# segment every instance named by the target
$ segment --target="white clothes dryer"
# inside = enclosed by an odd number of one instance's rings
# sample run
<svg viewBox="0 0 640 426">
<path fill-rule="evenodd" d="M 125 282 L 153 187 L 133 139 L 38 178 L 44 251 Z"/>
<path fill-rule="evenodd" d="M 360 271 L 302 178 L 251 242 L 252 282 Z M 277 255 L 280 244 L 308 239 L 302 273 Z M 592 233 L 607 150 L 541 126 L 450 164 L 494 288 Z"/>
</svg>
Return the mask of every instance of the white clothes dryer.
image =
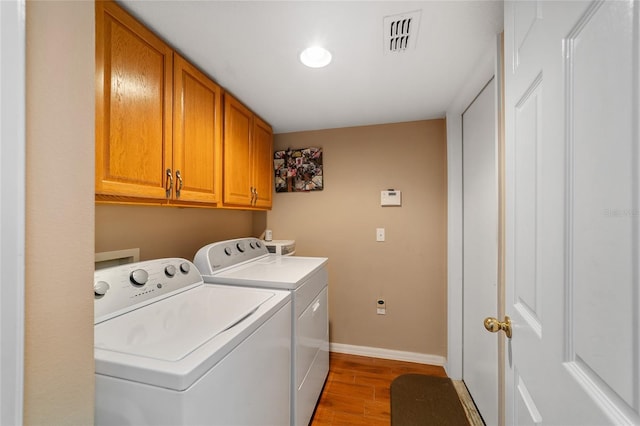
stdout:
<svg viewBox="0 0 640 426">
<path fill-rule="evenodd" d="M 95 419 L 97 425 L 266 425 L 281 426 L 290 423 L 290 401 L 291 353 L 290 330 L 291 305 L 289 292 L 269 289 L 234 288 L 227 286 L 205 285 L 199 272 L 191 262 L 184 259 L 170 258 L 128 264 L 96 271 L 94 277 L 96 398 Z"/>
<path fill-rule="evenodd" d="M 255 238 L 242 238 L 213 243 L 201 248 L 196 254 L 194 262 L 202 274 L 205 283 L 209 283 L 258 288 L 283 289 L 290 291 L 292 296 L 291 337 L 292 341 L 291 424 L 297 426 L 308 426 L 328 374 L 329 366 L 328 284 L 327 258 L 317 257 L 283 256 L 269 253 L 263 241 Z"/>
</svg>

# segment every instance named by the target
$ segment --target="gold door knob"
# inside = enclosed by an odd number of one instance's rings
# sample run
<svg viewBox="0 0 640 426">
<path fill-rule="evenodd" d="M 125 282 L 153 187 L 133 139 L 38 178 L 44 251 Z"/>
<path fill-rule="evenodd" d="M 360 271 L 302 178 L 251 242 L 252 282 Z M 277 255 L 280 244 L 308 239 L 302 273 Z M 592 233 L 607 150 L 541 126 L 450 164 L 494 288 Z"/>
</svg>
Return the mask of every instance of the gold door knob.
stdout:
<svg viewBox="0 0 640 426">
<path fill-rule="evenodd" d="M 500 330 L 504 331 L 507 337 L 510 338 L 512 337 L 512 332 L 511 321 L 509 317 L 505 315 L 505 321 L 501 322 L 493 317 L 487 317 L 484 321 L 484 325 L 486 329 L 490 332 L 494 333 L 500 331 Z"/>
</svg>

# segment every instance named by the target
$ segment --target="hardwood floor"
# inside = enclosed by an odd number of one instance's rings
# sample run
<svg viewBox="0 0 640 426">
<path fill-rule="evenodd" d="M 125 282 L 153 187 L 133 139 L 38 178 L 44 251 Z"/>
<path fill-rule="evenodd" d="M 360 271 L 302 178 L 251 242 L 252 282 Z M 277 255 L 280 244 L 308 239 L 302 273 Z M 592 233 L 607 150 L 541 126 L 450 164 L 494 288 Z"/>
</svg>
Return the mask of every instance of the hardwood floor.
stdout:
<svg viewBox="0 0 640 426">
<path fill-rule="evenodd" d="M 390 384 L 397 376 L 408 373 L 415 373 L 446 377 L 446 373 L 442 367 L 415 363 L 343 354 L 331 352 L 330 357 L 330 371 L 322 394 L 311 422 L 311 426 L 361 425 L 383 425 L 388 426 L 390 422 Z"/>
</svg>

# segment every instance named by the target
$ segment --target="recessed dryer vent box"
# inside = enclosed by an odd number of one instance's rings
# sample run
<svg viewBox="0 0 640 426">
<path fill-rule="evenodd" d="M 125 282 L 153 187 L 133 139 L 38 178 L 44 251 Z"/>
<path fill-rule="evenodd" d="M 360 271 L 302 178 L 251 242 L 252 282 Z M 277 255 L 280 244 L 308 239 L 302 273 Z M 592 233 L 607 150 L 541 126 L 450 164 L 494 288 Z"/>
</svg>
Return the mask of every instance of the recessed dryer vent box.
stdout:
<svg viewBox="0 0 640 426">
<path fill-rule="evenodd" d="M 381 191 L 381 206 L 401 206 L 401 191 L 391 189 Z"/>
</svg>

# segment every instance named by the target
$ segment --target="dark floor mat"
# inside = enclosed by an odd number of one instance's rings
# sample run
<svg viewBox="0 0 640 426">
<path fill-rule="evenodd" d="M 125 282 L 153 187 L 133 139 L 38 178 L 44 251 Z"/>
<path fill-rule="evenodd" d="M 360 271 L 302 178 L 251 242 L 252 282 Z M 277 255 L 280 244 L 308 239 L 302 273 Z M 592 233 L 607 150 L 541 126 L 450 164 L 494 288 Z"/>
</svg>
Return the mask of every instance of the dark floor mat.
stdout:
<svg viewBox="0 0 640 426">
<path fill-rule="evenodd" d="M 391 383 L 391 426 L 468 426 L 469 422 L 463 408 L 453 384 L 449 378 L 430 376 L 418 374 L 406 374 L 398 377 Z"/>
</svg>

